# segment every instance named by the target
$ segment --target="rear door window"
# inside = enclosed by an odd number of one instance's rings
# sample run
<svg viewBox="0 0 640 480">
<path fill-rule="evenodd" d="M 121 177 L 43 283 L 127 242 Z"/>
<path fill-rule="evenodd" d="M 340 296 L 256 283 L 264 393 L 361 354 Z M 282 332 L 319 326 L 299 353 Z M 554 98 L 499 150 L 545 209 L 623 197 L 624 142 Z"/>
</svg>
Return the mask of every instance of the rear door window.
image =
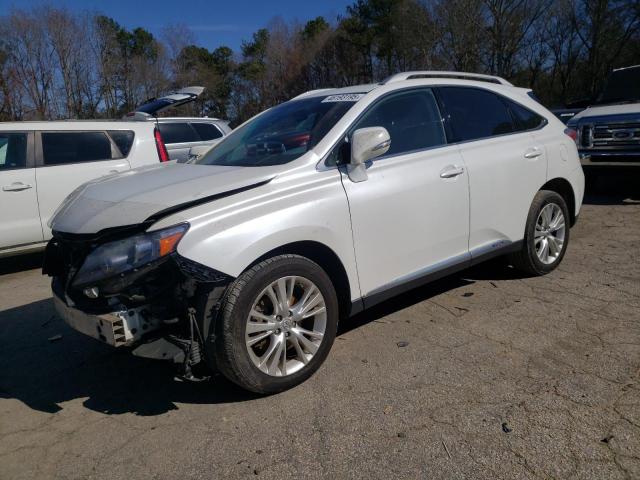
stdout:
<svg viewBox="0 0 640 480">
<path fill-rule="evenodd" d="M 207 141 L 217 139 L 223 136 L 219 129 L 211 123 L 191 123 L 191 126 L 195 129 L 199 136 L 202 141 Z"/>
<path fill-rule="evenodd" d="M 17 169 L 26 167 L 27 144 L 27 133 L 4 133 L 0 132 L 0 171 L 6 170 Z"/>
<path fill-rule="evenodd" d="M 173 123 L 159 123 L 159 129 L 165 144 L 185 143 L 201 141 L 195 130 L 186 122 L 175 122 Z"/>
<path fill-rule="evenodd" d="M 516 130 L 511 116 L 504 101 L 495 93 L 479 88 L 457 87 L 439 87 L 438 91 L 445 108 L 451 128 L 449 133 L 452 137 L 451 142 L 467 141 L 490 137 L 514 132 Z"/>
<path fill-rule="evenodd" d="M 121 153 L 123 157 L 127 157 L 131 149 L 133 143 L 134 137 L 134 131 L 117 130 L 115 131 L 108 131 L 108 133 L 111 138 L 117 146 Z"/>
<path fill-rule="evenodd" d="M 42 132 L 41 136 L 42 140 L 43 160 L 45 166 L 77 163 L 112 159 L 111 143 L 105 132 Z"/>
</svg>

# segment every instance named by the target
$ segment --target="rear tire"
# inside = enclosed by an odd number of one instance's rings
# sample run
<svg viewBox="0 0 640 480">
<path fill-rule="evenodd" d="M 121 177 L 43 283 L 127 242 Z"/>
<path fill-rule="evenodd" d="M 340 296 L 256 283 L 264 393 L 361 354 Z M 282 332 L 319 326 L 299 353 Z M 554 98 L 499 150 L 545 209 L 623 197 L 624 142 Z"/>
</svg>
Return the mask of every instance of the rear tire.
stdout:
<svg viewBox="0 0 640 480">
<path fill-rule="evenodd" d="M 276 393 L 290 388 L 306 380 L 317 370 L 326 358 L 335 338 L 338 321 L 338 303 L 336 293 L 329 277 L 321 267 L 307 258 L 296 255 L 280 255 L 260 262 L 244 272 L 229 286 L 219 308 L 215 328 L 215 337 L 206 341 L 207 354 L 221 373 L 232 382 L 249 391 L 264 394 Z"/>
<path fill-rule="evenodd" d="M 514 267 L 527 273 L 536 276 L 544 275 L 554 270 L 561 262 L 568 246 L 570 233 L 569 222 L 570 217 L 566 203 L 562 196 L 553 191 L 541 190 L 535 195 L 528 215 L 523 243 L 521 250 L 511 255 L 510 260 Z"/>
</svg>

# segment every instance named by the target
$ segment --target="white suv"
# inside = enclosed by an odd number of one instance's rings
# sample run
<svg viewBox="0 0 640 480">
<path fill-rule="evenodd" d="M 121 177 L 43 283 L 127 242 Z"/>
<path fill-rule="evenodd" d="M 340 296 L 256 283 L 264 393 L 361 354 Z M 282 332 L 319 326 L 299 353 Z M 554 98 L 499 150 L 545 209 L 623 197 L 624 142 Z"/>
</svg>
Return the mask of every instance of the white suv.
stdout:
<svg viewBox="0 0 640 480">
<path fill-rule="evenodd" d="M 44 271 L 53 277 L 54 301 L 62 317 L 74 328 L 115 346 L 136 344 L 135 355 L 171 359 L 184 365 L 186 376 L 194 376 L 202 365 L 214 368 L 245 389 L 265 393 L 277 392 L 306 380 L 324 361 L 335 338 L 338 322 L 391 296 L 497 255 L 510 254 L 514 265 L 535 276 L 550 272 L 561 262 L 569 241 L 569 229 L 580 211 L 585 180 L 574 141 L 564 133 L 565 126 L 523 90 L 497 77 L 451 72 L 409 72 L 393 76 L 380 84 L 308 92 L 247 121 L 196 162 L 130 172 L 86 184 L 66 200 L 53 220 L 54 238 L 47 247 Z"/>
<path fill-rule="evenodd" d="M 169 159 L 161 138 L 154 124 L 145 122 L 101 121 L 51 121 L 47 122 L 9 122 L 0 124 L 0 257 L 42 249 L 51 237 L 51 232 L 47 225 L 50 217 L 62 200 L 81 184 L 94 178 L 119 172 Z"/>
</svg>

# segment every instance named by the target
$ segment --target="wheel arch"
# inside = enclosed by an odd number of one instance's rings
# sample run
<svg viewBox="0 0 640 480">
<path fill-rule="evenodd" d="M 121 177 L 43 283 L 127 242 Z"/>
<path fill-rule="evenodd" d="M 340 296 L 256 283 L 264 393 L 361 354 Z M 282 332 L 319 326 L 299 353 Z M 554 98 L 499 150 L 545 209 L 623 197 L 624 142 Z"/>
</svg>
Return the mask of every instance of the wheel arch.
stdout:
<svg viewBox="0 0 640 480">
<path fill-rule="evenodd" d="M 576 199 L 574 190 L 570 182 L 566 179 L 561 177 L 557 177 L 545 183 L 539 190 L 546 190 L 553 191 L 562 196 L 566 203 L 569 211 L 570 221 L 570 226 L 574 225 L 576 221 Z"/>
<path fill-rule="evenodd" d="M 316 263 L 327 273 L 335 287 L 340 310 L 340 319 L 349 316 L 351 309 L 351 287 L 346 269 L 339 257 L 331 248 L 320 242 L 309 240 L 303 240 L 286 244 L 273 249 L 265 253 L 250 264 L 248 268 L 268 258 L 278 255 L 287 254 L 291 254 L 303 256 Z"/>
</svg>

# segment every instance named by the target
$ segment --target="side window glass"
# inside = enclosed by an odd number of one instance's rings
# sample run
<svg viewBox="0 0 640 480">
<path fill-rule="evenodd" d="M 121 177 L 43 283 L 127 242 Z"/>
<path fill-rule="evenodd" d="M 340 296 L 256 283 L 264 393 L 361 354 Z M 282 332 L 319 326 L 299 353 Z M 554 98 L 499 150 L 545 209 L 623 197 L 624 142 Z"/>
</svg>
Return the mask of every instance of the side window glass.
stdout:
<svg viewBox="0 0 640 480">
<path fill-rule="evenodd" d="M 192 123 L 191 125 L 196 131 L 202 141 L 206 141 L 216 139 L 222 137 L 222 133 L 213 124 L 207 123 Z"/>
<path fill-rule="evenodd" d="M 127 157 L 131 149 L 133 143 L 134 137 L 134 132 L 125 130 L 116 130 L 107 132 L 117 146 L 123 156 Z"/>
<path fill-rule="evenodd" d="M 194 129 L 187 123 L 159 123 L 159 129 L 165 144 L 169 144 L 193 142 L 201 141 Z"/>
<path fill-rule="evenodd" d="M 544 118 L 528 109 L 514 102 L 505 99 L 513 115 L 516 122 L 516 127 L 518 131 L 523 131 L 535 129 L 544 124 L 545 120 Z"/>
<path fill-rule="evenodd" d="M 41 133 L 44 165 L 56 165 L 103 160 L 110 160 L 112 157 L 111 144 L 107 135 L 103 132 L 45 132 Z"/>
<path fill-rule="evenodd" d="M 440 87 L 438 90 L 451 123 L 453 135 L 452 142 L 467 141 L 515 132 L 512 118 L 503 100 L 497 95 L 492 92 L 477 88 L 455 87 Z"/>
<path fill-rule="evenodd" d="M 13 169 L 26 168 L 27 137 L 26 133 L 0 133 L 0 171 Z"/>
<path fill-rule="evenodd" d="M 357 123 L 353 129 L 378 126 L 386 128 L 390 135 L 391 141 L 391 146 L 386 156 L 395 155 L 442 145 L 446 143 L 445 135 L 440 114 L 433 93 L 427 89 L 421 89 L 393 94 L 371 107 Z"/>
</svg>

